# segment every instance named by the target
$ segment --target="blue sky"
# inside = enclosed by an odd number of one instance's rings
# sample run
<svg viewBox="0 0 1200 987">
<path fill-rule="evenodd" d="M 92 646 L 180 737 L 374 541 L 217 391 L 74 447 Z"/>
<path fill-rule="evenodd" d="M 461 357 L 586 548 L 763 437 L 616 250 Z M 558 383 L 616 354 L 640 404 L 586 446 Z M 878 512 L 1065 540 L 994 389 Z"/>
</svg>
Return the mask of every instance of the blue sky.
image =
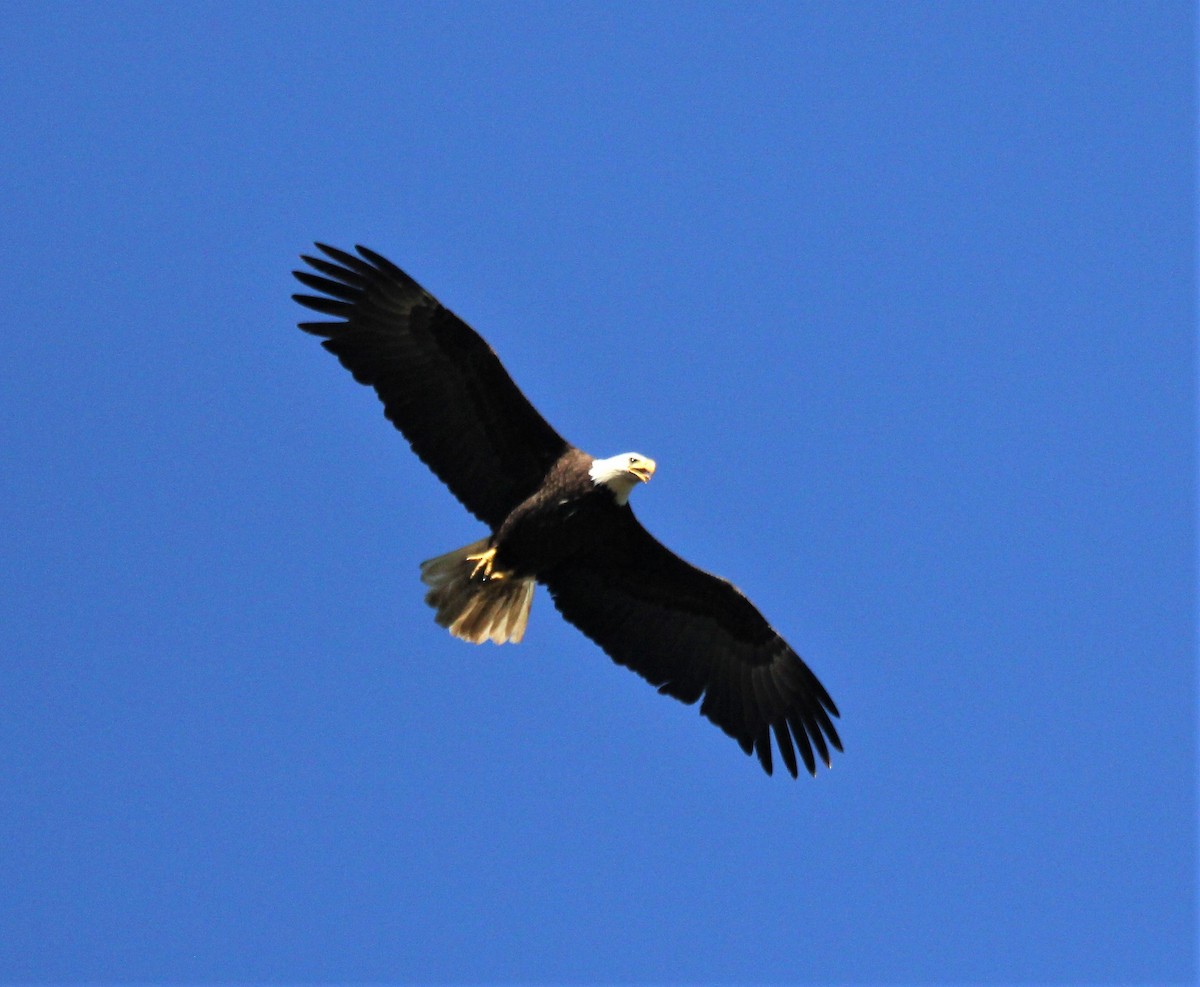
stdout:
<svg viewBox="0 0 1200 987">
<path fill-rule="evenodd" d="M 739 982 L 1187 982 L 1196 975 L 1195 356 L 1194 13 L 1190 4 L 7 5 L 0 49 L 5 294 L 0 709 L 0 981 Z M 483 533 L 386 425 L 375 399 L 298 330 L 290 272 L 313 239 L 371 246 L 396 260 L 488 338 L 530 397 L 565 436 L 598 456 L 636 448 L 657 458 L 660 473 L 634 500 L 643 522 L 684 557 L 735 580 L 809 662 L 840 706 L 845 753 L 815 779 L 768 778 L 719 731 L 612 663 L 538 597 L 524 644 L 473 649 L 433 625 L 416 564 Z"/>
</svg>

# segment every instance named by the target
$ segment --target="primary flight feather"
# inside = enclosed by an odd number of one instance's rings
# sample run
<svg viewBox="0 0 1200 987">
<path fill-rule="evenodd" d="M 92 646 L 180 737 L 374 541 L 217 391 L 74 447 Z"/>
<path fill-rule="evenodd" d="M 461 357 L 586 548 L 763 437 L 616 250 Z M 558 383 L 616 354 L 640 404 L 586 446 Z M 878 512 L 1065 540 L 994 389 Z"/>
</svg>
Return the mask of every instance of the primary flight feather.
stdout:
<svg viewBox="0 0 1200 987">
<path fill-rule="evenodd" d="M 637 452 L 597 460 L 564 440 L 522 394 L 486 342 L 403 271 L 378 254 L 359 245 L 355 255 L 317 243 L 325 257 L 302 256 L 313 271 L 294 271 L 296 279 L 318 294 L 295 294 L 297 302 L 337 321 L 299 323 L 302 330 L 318 336 L 358 382 L 375 388 L 387 416 L 426 464 L 492 533 L 486 538 L 421 564 L 421 573 L 437 622 L 457 637 L 475 643 L 519 642 L 526 629 L 535 583 L 546 585 L 558 610 L 618 663 L 632 669 L 664 693 L 690 704 L 701 700 L 700 712 L 736 740 L 747 754 L 755 752 L 768 775 L 773 771 L 772 737 L 791 776 L 798 775 L 797 751 L 809 773 L 815 774 L 817 758 L 830 765 L 830 748 L 843 749 L 832 720 L 838 709 L 814 674 L 735 586 L 680 559 L 645 530 L 627 503 L 632 490 L 652 477 L 657 464 Z"/>
</svg>

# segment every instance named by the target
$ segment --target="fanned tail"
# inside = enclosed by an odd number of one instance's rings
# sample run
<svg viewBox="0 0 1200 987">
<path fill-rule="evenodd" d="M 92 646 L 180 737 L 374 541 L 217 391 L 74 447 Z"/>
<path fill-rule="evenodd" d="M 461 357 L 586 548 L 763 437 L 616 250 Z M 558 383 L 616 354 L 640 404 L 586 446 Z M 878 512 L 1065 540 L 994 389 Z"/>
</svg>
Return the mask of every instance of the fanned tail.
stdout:
<svg viewBox="0 0 1200 987">
<path fill-rule="evenodd" d="M 479 541 L 421 563 L 421 579 L 430 588 L 424 600 L 436 610 L 436 622 L 456 637 L 477 644 L 490 640 L 494 643 L 518 643 L 524 636 L 535 586 L 535 579 L 495 572 L 489 577 L 474 574 L 477 567 L 467 556 L 478 556 L 489 548 L 489 538 Z"/>
</svg>

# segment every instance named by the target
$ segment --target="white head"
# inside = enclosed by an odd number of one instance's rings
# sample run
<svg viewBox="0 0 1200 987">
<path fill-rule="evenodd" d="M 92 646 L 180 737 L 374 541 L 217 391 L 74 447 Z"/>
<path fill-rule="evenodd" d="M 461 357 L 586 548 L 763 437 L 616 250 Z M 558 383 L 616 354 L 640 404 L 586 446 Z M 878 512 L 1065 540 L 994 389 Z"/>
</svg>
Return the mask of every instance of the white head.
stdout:
<svg viewBox="0 0 1200 987">
<path fill-rule="evenodd" d="M 594 460 L 589 470 L 589 474 L 594 484 L 607 486 L 612 492 L 617 503 L 621 505 L 626 504 L 632 490 L 640 483 L 648 482 L 656 469 L 656 463 L 651 459 L 638 453 L 625 453 L 605 459 Z"/>
</svg>

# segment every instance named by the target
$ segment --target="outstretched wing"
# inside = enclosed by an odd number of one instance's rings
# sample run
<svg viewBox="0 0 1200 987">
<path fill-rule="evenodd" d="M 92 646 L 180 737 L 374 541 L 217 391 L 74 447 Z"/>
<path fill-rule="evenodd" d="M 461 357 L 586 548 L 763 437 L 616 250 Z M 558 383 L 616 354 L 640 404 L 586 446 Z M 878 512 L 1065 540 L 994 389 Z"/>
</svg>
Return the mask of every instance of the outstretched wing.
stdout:
<svg viewBox="0 0 1200 987">
<path fill-rule="evenodd" d="M 487 342 L 390 261 L 359 245 L 358 257 L 319 243 L 315 245 L 331 260 L 306 255 L 302 257 L 317 273 L 294 271 L 297 280 L 323 295 L 294 295 L 296 302 L 341 321 L 299 323 L 300 329 L 324 338 L 323 346 L 336 356 L 358 382 L 372 386 L 383 403 L 386 417 L 404 434 L 417 454 L 471 512 L 495 530 L 513 508 L 537 488 L 552 464 L 569 447 L 516 386 Z"/>
<path fill-rule="evenodd" d="M 815 753 L 829 767 L 831 746 L 841 751 L 841 742 L 830 718 L 839 716 L 836 706 L 814 674 L 733 584 L 687 564 L 651 536 L 625 507 L 600 551 L 542 576 L 559 611 L 618 662 L 636 672 L 663 692 L 691 705 L 703 697 L 700 712 L 736 740 L 747 754 L 754 750 L 768 775 L 773 771 L 771 732 L 791 776 L 797 777 L 796 747 L 811 775 L 816 773 Z"/>
</svg>

